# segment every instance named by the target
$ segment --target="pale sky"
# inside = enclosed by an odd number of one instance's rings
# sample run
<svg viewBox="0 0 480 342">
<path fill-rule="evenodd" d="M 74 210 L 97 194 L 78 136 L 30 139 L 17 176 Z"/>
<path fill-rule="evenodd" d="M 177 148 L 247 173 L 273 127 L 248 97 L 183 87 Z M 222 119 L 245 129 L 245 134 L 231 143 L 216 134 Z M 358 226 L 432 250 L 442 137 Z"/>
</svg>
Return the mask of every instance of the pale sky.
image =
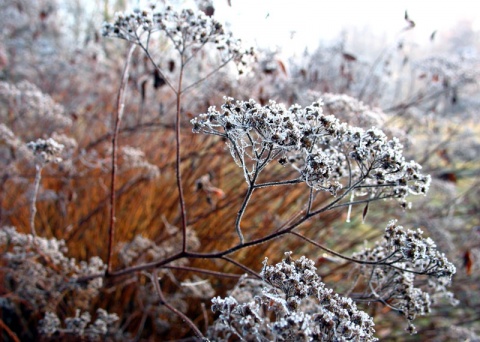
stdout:
<svg viewBox="0 0 480 342">
<path fill-rule="evenodd" d="M 427 0 L 406 0 L 402 1 L 394 0 L 322 0 L 231 0 L 232 7 L 228 6 L 228 0 L 214 0 L 216 18 L 223 22 L 230 22 L 232 31 L 236 37 L 241 38 L 249 43 L 273 49 L 277 46 L 287 46 L 291 49 L 303 50 L 303 46 L 310 43 L 314 49 L 320 40 L 329 40 L 338 37 L 343 28 L 350 28 L 355 27 L 361 30 L 368 28 L 373 32 L 387 39 L 394 38 L 407 24 L 404 18 L 405 9 L 416 24 L 415 29 L 410 33 L 418 41 L 428 41 L 431 33 L 436 30 L 440 32 L 448 30 L 459 20 L 470 20 L 474 25 L 475 29 L 480 29 L 479 14 L 480 2 L 477 7 L 474 0 L 454 0 L 450 1 L 440 0 L 435 1 Z"/>
</svg>

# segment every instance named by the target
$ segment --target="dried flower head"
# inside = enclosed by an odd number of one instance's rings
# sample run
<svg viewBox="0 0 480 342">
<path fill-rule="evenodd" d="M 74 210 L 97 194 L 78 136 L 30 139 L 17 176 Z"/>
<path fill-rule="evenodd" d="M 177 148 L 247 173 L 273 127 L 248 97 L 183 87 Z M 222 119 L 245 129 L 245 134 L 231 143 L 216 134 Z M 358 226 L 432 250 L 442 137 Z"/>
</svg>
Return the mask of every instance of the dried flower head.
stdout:
<svg viewBox="0 0 480 342">
<path fill-rule="evenodd" d="M 102 32 L 103 36 L 119 38 L 144 47 L 148 49 L 149 41 L 153 33 L 162 32 L 182 56 L 192 56 L 207 43 L 213 43 L 221 54 L 224 61 L 235 60 L 241 72 L 247 63 L 247 57 L 253 54 L 253 50 L 247 50 L 242 47 L 240 40 L 234 39 L 231 35 L 226 33 L 222 24 L 200 11 L 197 13 L 190 9 L 184 9 L 178 12 L 168 5 L 161 9 L 156 9 L 156 5 L 146 10 L 135 10 L 129 13 L 117 13 L 113 23 L 104 23 Z"/>
<path fill-rule="evenodd" d="M 58 336 L 75 336 L 81 338 L 85 338 L 88 340 L 97 340 L 104 339 L 109 332 L 113 334 L 115 322 L 119 320 L 118 316 L 115 314 L 110 314 L 106 311 L 102 309 L 97 309 L 97 317 L 93 323 L 92 318 L 88 312 L 84 312 L 82 313 L 77 309 L 74 317 L 68 317 L 64 320 L 65 324 L 65 328 L 62 328 L 60 320 L 57 315 L 51 312 L 46 312 L 44 319 L 40 321 L 39 331 L 43 336 L 51 337 L 55 334 Z"/>
<path fill-rule="evenodd" d="M 225 138 L 232 155 L 237 164 L 244 169 L 244 173 L 248 183 L 251 175 L 260 172 L 273 160 L 277 160 L 283 165 L 289 164 L 300 172 L 300 179 L 316 190 L 328 191 L 335 196 L 343 188 L 356 188 L 358 195 L 382 198 L 396 198 L 403 202 L 408 194 L 425 194 L 430 184 L 430 177 L 420 173 L 421 166 L 413 161 L 407 162 L 402 153 L 402 146 L 396 138 L 390 139 L 379 129 L 373 127 L 367 130 L 350 126 L 340 121 L 332 115 L 325 115 L 322 110 L 323 102 L 315 102 L 304 108 L 298 105 L 294 105 L 288 108 L 271 100 L 268 105 L 262 106 L 253 100 L 245 101 L 236 101 L 232 98 L 224 97 L 225 101 L 220 110 L 210 106 L 207 113 L 191 120 L 194 132 L 217 135 Z"/>
<path fill-rule="evenodd" d="M 451 293 L 446 289 L 456 271 L 455 266 L 447 260 L 444 254 L 438 251 L 432 239 L 423 237 L 423 233 L 420 229 L 414 230 L 406 230 L 401 226 L 397 225 L 395 221 L 391 221 L 385 231 L 384 240 L 371 249 L 367 248 L 361 252 L 354 254 L 354 258 L 365 263 L 360 266 L 359 271 L 366 276 L 370 293 L 369 297 L 373 300 L 379 300 L 386 305 L 402 313 L 409 322 L 409 332 L 414 332 L 413 320 L 419 315 L 424 315 L 430 312 L 430 308 L 436 298 L 447 298 L 452 304 L 456 303 Z"/>
<path fill-rule="evenodd" d="M 42 139 L 38 139 L 34 141 L 28 143 L 27 146 L 33 153 L 37 161 L 42 165 L 52 162 L 55 163 L 60 163 L 62 160 L 61 155 L 64 145 L 57 143 L 53 138 L 49 138 L 46 140 Z"/>
<path fill-rule="evenodd" d="M 374 336 L 373 321 L 367 314 L 357 309 L 352 300 L 334 293 L 331 289 L 327 289 L 317 274 L 313 261 L 304 257 L 294 261 L 289 251 L 285 259 L 281 262 L 273 266 L 268 265 L 266 260 L 261 274 L 264 282 L 262 293 L 245 302 L 237 300 L 243 297 L 238 294 L 245 291 L 255 293 L 255 289 L 249 288 L 259 286 L 242 278 L 233 293 L 224 299 L 217 297 L 212 300 L 212 310 L 221 314 L 210 330 L 210 336 L 215 339 L 235 336 L 246 340 L 265 341 L 269 340 L 282 341 L 377 341 Z M 265 308 L 275 313 L 270 316 Z"/>
<path fill-rule="evenodd" d="M 120 172 L 124 172 L 133 169 L 142 169 L 142 172 L 150 179 L 154 179 L 159 177 L 160 173 L 160 169 L 155 165 L 149 162 L 146 157 L 145 153 L 141 150 L 137 148 L 129 146 L 123 146 L 120 150 L 119 156 L 123 161 L 120 165 Z"/>
<path fill-rule="evenodd" d="M 95 297 L 98 291 L 103 285 L 103 278 L 95 278 L 82 285 L 68 279 L 74 280 L 84 276 L 103 273 L 106 267 L 102 260 L 98 257 L 92 257 L 88 263 L 84 261 L 77 263 L 75 259 L 66 256 L 67 248 L 64 240 L 48 239 L 18 232 L 12 227 L 1 227 L 0 232 L 0 245 L 4 250 L 2 261 L 9 271 L 9 282 L 2 285 L 12 287 L 12 291 L 19 297 L 26 299 L 31 307 L 42 310 L 49 309 L 68 291 L 81 291 L 88 296 L 83 299 Z"/>
<path fill-rule="evenodd" d="M 38 132 L 40 126 L 42 134 L 51 135 L 55 132 L 61 131 L 72 125 L 72 121 L 65 113 L 64 107 L 54 101 L 49 95 L 44 93 L 35 85 L 27 81 L 23 81 L 16 84 L 12 84 L 5 82 L 0 82 L 0 120 L 6 123 L 10 122 L 9 113 L 15 113 L 15 135 L 21 135 L 23 139 L 30 140 L 33 134 Z"/>
</svg>

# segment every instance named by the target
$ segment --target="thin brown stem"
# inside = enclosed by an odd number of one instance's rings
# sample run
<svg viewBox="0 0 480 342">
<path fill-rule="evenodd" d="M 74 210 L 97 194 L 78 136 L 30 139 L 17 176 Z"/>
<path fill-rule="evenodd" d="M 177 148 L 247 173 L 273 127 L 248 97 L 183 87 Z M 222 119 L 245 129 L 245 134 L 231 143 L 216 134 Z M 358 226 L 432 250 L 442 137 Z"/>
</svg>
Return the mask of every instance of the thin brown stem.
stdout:
<svg viewBox="0 0 480 342">
<path fill-rule="evenodd" d="M 182 88 L 182 92 L 187 92 L 194 88 L 212 76 L 216 73 L 221 69 L 227 65 L 232 59 L 229 59 L 223 62 L 223 63 L 213 70 L 203 77 L 189 85 L 183 89 Z"/>
<path fill-rule="evenodd" d="M 4 322 L 0 317 L 0 331 L 2 330 L 6 331 L 5 332 L 9 337 L 12 341 L 16 342 L 20 342 L 20 340 L 17 336 Z"/>
<path fill-rule="evenodd" d="M 110 218 L 108 238 L 107 273 L 107 275 L 111 274 L 112 270 L 113 250 L 115 234 L 115 223 L 116 219 L 115 215 L 116 193 L 115 189 L 116 185 L 116 170 L 118 137 L 119 129 L 124 112 L 125 102 L 125 93 L 128 82 L 129 74 L 129 67 L 136 45 L 132 45 L 128 53 L 123 72 L 121 85 L 118 93 L 116 107 L 116 115 L 114 125 L 114 131 L 112 137 L 112 153 L 111 158 L 112 160 L 111 169 L 110 210 Z"/>
<path fill-rule="evenodd" d="M 226 256 L 221 257 L 221 258 L 233 264 L 257 278 L 261 279 L 261 276 L 256 272 L 242 264 Z"/>
<path fill-rule="evenodd" d="M 176 121 L 175 126 L 176 148 L 176 161 L 175 165 L 177 185 L 179 197 L 181 216 L 182 242 L 182 252 L 185 252 L 187 248 L 187 216 L 184 196 L 182 183 L 181 170 L 181 135 L 180 131 L 181 125 L 181 103 L 183 74 L 185 65 L 182 61 L 178 83 L 178 86 L 176 96 Z"/>
<path fill-rule="evenodd" d="M 195 272 L 217 277 L 229 278 L 233 278 L 237 279 L 241 277 L 241 275 L 215 271 L 198 268 L 194 267 L 182 266 L 171 266 L 167 265 L 162 268 L 183 271 Z"/>
<path fill-rule="evenodd" d="M 370 262 L 356 259 L 348 257 L 344 255 L 326 247 L 320 244 L 315 241 L 304 236 L 294 231 L 290 231 L 289 233 L 296 236 L 300 238 L 321 249 L 330 254 L 338 257 L 345 260 L 346 261 L 361 264 L 371 265 L 375 265 L 384 264 L 384 262 L 394 255 L 396 252 L 393 253 L 389 255 L 385 258 L 380 260 Z"/>
<path fill-rule="evenodd" d="M 171 311 L 178 316 L 192 329 L 196 336 L 202 340 L 206 339 L 205 338 L 201 332 L 191 320 L 183 313 L 171 305 L 166 301 L 160 286 L 159 279 L 157 274 L 157 270 L 152 271 L 152 275 L 151 279 L 162 304 L 163 305 Z"/>
</svg>

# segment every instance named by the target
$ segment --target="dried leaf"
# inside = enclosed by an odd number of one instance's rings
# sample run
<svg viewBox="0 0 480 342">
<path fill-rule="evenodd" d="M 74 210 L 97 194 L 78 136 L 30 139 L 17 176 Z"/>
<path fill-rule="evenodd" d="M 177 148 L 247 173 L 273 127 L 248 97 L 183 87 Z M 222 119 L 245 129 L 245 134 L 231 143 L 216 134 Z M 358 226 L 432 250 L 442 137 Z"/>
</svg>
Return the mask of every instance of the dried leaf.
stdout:
<svg viewBox="0 0 480 342">
<path fill-rule="evenodd" d="M 457 183 L 457 177 L 455 173 L 453 172 L 444 172 L 440 174 L 439 174 L 437 178 L 442 179 L 440 180 L 448 181 L 453 183 Z"/>
<path fill-rule="evenodd" d="M 175 61 L 173 60 L 169 60 L 168 64 L 168 68 L 169 72 L 173 72 L 175 69 Z"/>
<path fill-rule="evenodd" d="M 438 156 L 444 161 L 448 164 L 451 164 L 452 162 L 447 149 L 441 149 L 437 151 Z"/>
<path fill-rule="evenodd" d="M 146 95 L 146 88 L 147 80 L 145 80 L 141 83 L 140 87 L 140 91 L 141 97 L 142 102 L 145 101 Z"/>
<path fill-rule="evenodd" d="M 354 55 L 349 53 L 343 52 L 342 54 L 343 58 L 347 61 L 356 61 L 357 59 Z"/>
<path fill-rule="evenodd" d="M 214 15 L 215 9 L 212 5 L 208 5 L 203 11 L 208 17 L 212 17 Z"/>
<path fill-rule="evenodd" d="M 49 15 L 49 12 L 46 10 L 41 10 L 39 14 L 39 18 L 41 21 L 45 21 Z"/>
<path fill-rule="evenodd" d="M 216 187 L 211 184 L 211 176 L 208 174 L 206 174 L 197 179 L 195 183 L 196 191 L 204 191 L 207 195 L 207 201 L 209 197 L 211 200 L 211 195 L 214 195 L 216 198 L 221 199 L 225 198 L 225 192 L 221 189 Z"/>
<path fill-rule="evenodd" d="M 287 76 L 287 71 L 285 65 L 281 60 L 277 60 L 277 63 L 280 69 L 285 76 Z"/>
<path fill-rule="evenodd" d="M 154 85 L 153 85 L 155 89 L 157 89 L 161 87 L 166 84 L 165 80 L 163 78 L 160 74 L 158 70 L 156 68 L 154 71 L 153 77 L 154 75 Z"/>
<path fill-rule="evenodd" d="M 467 250 L 464 254 L 463 258 L 464 262 L 464 265 L 467 275 L 471 275 L 473 264 L 473 259 L 470 250 Z"/>
<path fill-rule="evenodd" d="M 407 11 L 405 11 L 405 17 L 404 15 L 405 20 L 408 24 L 408 26 L 403 30 L 409 30 L 415 27 L 416 25 L 414 21 L 409 18 Z"/>
<path fill-rule="evenodd" d="M 369 203 L 368 201 L 363 211 L 362 218 L 362 223 L 366 222 L 365 221 L 365 219 L 368 213 L 369 205 L 370 201 Z"/>
<path fill-rule="evenodd" d="M 453 92 L 451 99 L 451 104 L 453 104 L 453 105 L 457 103 L 458 100 L 456 88 L 455 89 L 454 87 Z"/>
</svg>

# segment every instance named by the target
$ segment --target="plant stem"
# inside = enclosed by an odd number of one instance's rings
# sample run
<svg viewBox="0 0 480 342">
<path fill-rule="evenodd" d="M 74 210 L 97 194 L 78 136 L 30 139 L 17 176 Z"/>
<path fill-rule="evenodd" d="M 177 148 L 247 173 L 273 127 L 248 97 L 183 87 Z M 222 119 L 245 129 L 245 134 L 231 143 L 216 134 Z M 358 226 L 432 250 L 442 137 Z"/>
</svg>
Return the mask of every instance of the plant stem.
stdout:
<svg viewBox="0 0 480 342">
<path fill-rule="evenodd" d="M 42 166 L 37 164 L 36 167 L 36 173 L 34 183 L 34 188 L 31 201 L 30 213 L 30 225 L 31 235 L 35 237 L 37 236 L 35 228 L 35 218 L 37 210 L 36 207 L 37 196 L 38 194 L 41 177 L 41 173 L 43 168 Z"/>
<path fill-rule="evenodd" d="M 151 278 L 156 291 L 160 299 L 162 305 L 163 305 L 171 311 L 180 317 L 194 332 L 196 336 L 202 340 L 204 340 L 204 336 L 201 332 L 191 320 L 183 313 L 171 305 L 166 301 L 160 286 L 158 277 L 157 272 L 157 270 L 154 270 Z"/>
<path fill-rule="evenodd" d="M 129 73 L 129 67 L 136 45 L 132 45 L 128 53 L 123 72 L 121 85 L 118 93 L 116 106 L 117 108 L 114 126 L 114 130 L 112 136 L 112 153 L 111 157 L 112 161 L 111 168 L 111 178 L 110 201 L 110 218 L 108 238 L 108 244 L 107 267 L 106 275 L 110 275 L 112 271 L 113 249 L 115 234 L 115 226 L 116 216 L 115 210 L 116 198 L 116 194 L 115 190 L 116 184 L 117 150 L 119 129 L 124 112 L 125 102 L 125 91 L 128 83 Z"/>
<path fill-rule="evenodd" d="M 175 125 L 176 147 L 176 164 L 175 162 L 177 186 L 179 195 L 180 208 L 182 223 L 181 227 L 182 229 L 182 252 L 185 252 L 187 248 L 187 216 L 184 196 L 182 184 L 181 169 L 181 136 L 180 132 L 181 124 L 181 103 L 183 74 L 185 65 L 183 62 L 183 55 L 182 58 L 182 63 L 181 65 L 177 91 L 176 96 L 176 121 Z"/>
</svg>

